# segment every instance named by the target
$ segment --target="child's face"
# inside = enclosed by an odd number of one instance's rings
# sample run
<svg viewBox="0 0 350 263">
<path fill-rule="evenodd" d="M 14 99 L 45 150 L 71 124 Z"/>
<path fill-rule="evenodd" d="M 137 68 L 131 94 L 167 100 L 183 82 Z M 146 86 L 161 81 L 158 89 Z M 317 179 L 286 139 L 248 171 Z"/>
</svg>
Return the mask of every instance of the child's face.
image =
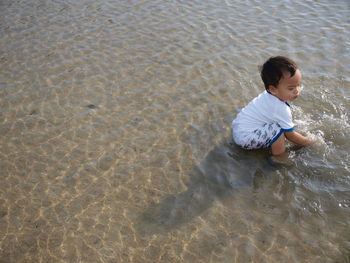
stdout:
<svg viewBox="0 0 350 263">
<path fill-rule="evenodd" d="M 270 86 L 269 90 L 271 94 L 272 94 L 281 100 L 286 102 L 290 102 L 294 100 L 299 96 L 301 89 L 301 83 L 302 77 L 301 73 L 299 69 L 297 69 L 294 75 L 294 76 L 291 77 L 289 72 L 284 73 L 277 86 L 277 87 L 273 86 Z"/>
</svg>

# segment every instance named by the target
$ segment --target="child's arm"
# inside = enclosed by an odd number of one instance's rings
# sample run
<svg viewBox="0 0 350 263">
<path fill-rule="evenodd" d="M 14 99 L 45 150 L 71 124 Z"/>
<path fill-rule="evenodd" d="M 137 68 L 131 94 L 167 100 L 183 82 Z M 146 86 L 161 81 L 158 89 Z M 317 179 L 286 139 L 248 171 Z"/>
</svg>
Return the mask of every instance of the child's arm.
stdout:
<svg viewBox="0 0 350 263">
<path fill-rule="evenodd" d="M 300 133 L 293 131 L 289 132 L 285 132 L 285 137 L 290 141 L 296 144 L 304 146 L 311 144 L 312 141 L 307 137 L 300 134 Z"/>
</svg>

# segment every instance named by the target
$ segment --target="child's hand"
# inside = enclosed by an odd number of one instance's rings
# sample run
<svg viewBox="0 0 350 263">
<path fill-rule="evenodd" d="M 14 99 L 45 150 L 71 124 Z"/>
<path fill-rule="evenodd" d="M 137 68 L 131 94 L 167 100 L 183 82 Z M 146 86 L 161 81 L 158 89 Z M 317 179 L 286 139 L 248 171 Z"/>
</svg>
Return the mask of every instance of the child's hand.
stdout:
<svg viewBox="0 0 350 263">
<path fill-rule="evenodd" d="M 326 144 L 324 140 L 324 133 L 321 131 L 317 131 L 316 134 L 314 134 L 308 133 L 307 136 L 309 143 L 308 141 L 308 145 L 316 146 L 317 147 L 321 147 L 321 146 Z"/>
<path fill-rule="evenodd" d="M 316 143 L 316 139 L 310 136 L 307 136 L 307 141 L 305 145 L 307 146 L 314 145 L 312 144 Z"/>
<path fill-rule="evenodd" d="M 285 132 L 285 135 L 288 140 L 298 145 L 305 146 L 311 144 L 311 139 L 310 141 L 309 137 L 302 135 L 299 133 L 295 131 L 291 131 L 289 132 Z"/>
</svg>

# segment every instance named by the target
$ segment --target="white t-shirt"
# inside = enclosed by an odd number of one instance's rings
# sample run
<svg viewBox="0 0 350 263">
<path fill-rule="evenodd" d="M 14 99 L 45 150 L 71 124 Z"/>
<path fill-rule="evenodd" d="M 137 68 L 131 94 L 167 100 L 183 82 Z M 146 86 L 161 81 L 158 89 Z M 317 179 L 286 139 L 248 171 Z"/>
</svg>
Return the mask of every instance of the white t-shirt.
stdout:
<svg viewBox="0 0 350 263">
<path fill-rule="evenodd" d="M 259 95 L 246 105 L 232 122 L 233 128 L 236 132 L 252 132 L 257 129 L 261 127 L 265 124 L 274 123 L 278 123 L 282 129 L 283 132 L 286 132 L 294 130 L 294 125 L 292 120 L 292 116 L 289 104 L 287 104 L 265 90 Z"/>
</svg>

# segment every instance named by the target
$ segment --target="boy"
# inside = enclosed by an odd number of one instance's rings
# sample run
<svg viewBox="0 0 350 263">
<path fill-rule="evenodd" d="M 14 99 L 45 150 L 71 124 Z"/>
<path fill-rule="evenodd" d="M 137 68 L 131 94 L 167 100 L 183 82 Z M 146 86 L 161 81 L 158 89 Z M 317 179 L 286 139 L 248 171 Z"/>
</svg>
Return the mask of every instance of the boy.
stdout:
<svg viewBox="0 0 350 263">
<path fill-rule="evenodd" d="M 240 112 L 232 123 L 233 138 L 236 143 L 246 149 L 254 149 L 271 147 L 272 155 L 277 156 L 282 155 L 285 151 L 285 138 L 296 144 L 304 146 L 311 143 L 310 139 L 294 131 L 294 126 L 289 103 L 296 99 L 299 95 L 301 90 L 301 73 L 295 62 L 288 58 L 281 56 L 269 58 L 264 64 L 261 69 L 261 76 L 266 90 L 255 98 L 246 106 Z"/>
</svg>

